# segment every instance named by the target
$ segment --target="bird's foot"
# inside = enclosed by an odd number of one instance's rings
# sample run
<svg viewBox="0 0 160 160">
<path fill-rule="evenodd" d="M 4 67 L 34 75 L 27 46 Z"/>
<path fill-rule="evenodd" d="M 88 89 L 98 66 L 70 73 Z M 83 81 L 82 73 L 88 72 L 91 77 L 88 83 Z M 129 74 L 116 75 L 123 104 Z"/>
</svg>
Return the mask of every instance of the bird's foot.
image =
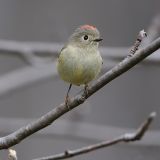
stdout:
<svg viewBox="0 0 160 160">
<path fill-rule="evenodd" d="M 65 104 L 68 110 L 70 110 L 71 109 L 69 105 L 70 103 L 70 98 L 71 97 L 67 96 L 65 98 Z"/>
<path fill-rule="evenodd" d="M 84 100 L 87 98 L 88 94 L 88 85 L 85 85 L 84 90 L 82 97 L 84 98 Z"/>
<path fill-rule="evenodd" d="M 72 84 L 70 84 L 68 89 L 67 94 L 65 98 L 65 104 L 68 110 L 70 110 L 71 109 L 69 105 L 70 101 L 69 95 L 70 89 L 71 91 Z"/>
</svg>

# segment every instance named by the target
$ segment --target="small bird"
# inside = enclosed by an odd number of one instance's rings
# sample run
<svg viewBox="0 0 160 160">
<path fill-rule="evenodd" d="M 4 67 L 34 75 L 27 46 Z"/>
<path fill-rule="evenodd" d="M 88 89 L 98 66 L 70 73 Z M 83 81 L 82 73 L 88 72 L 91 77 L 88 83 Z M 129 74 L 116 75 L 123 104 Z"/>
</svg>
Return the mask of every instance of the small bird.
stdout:
<svg viewBox="0 0 160 160">
<path fill-rule="evenodd" d="M 102 64 L 102 58 L 98 49 L 99 43 L 99 42 L 103 40 L 100 38 L 100 34 L 97 28 L 91 25 L 83 25 L 78 28 L 75 31 L 70 37 L 68 41 L 61 51 L 58 58 L 57 69 L 59 74 L 61 78 L 62 79 L 67 82 L 70 83 L 65 100 L 66 107 L 67 105 L 68 107 L 69 97 L 69 93 L 71 89 L 72 85 L 78 85 L 76 86 L 84 85 L 84 97 L 86 97 L 88 93 L 87 88 L 88 90 L 88 83 L 97 77 L 101 70 Z"/>
</svg>

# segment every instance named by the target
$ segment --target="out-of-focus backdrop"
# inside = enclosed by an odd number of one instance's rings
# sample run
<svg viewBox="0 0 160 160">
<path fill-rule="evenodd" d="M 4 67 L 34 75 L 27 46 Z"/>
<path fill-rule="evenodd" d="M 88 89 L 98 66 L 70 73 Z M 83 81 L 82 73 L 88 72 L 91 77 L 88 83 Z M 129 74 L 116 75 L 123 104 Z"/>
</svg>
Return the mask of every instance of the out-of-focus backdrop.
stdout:
<svg viewBox="0 0 160 160">
<path fill-rule="evenodd" d="M 47 0 L 24 1 L 16 0 L 0 0 L 0 102 L 0 136 L 5 136 L 51 110 L 63 101 L 67 90 L 68 85 L 59 79 L 56 72 L 56 67 L 55 60 L 62 45 L 78 25 L 89 24 L 95 25 L 99 29 L 104 40 L 101 45 L 101 49 L 104 60 L 103 72 L 107 71 L 127 55 L 127 50 L 134 42 L 139 31 L 142 29 L 148 30 L 149 34 L 143 45 L 149 43 L 155 38 L 160 36 L 160 19 L 158 16 L 160 8 L 160 0 L 154 0 L 150 1 L 142 0 L 120 0 L 101 0 L 97 1 L 89 0 L 66 0 L 53 0 L 55 1 Z M 158 115 L 151 129 L 147 134 L 142 141 L 132 144 L 123 144 L 107 148 L 74 158 L 80 160 L 84 159 L 91 160 L 103 159 L 116 160 L 122 159 L 127 160 L 151 160 L 149 159 L 159 160 L 160 144 L 160 120 L 159 116 L 160 110 L 160 52 L 150 57 L 145 62 L 135 67 L 112 82 L 91 97 L 81 106 L 68 113 L 59 119 L 50 126 L 26 139 L 14 147 L 16 149 L 19 159 L 28 160 L 39 157 L 46 156 L 62 152 L 67 149 L 74 149 L 108 139 L 112 138 L 128 131 L 133 131 L 148 115 L 152 111 L 156 111 Z M 0 159 L 7 159 L 7 151 L 0 151 Z M 74 87 L 71 94 L 74 95 L 82 88 Z M 33 54 L 32 50 L 41 50 Z M 51 51 L 54 50 L 53 54 L 46 51 Z"/>
</svg>

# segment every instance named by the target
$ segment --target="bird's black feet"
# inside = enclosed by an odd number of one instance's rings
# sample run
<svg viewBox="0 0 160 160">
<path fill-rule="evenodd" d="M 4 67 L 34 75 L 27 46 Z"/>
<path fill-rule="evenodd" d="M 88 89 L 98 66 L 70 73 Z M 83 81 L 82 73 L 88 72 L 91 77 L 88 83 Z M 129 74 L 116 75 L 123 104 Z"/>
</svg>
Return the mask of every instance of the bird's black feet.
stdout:
<svg viewBox="0 0 160 160">
<path fill-rule="evenodd" d="M 84 88 L 83 97 L 85 100 L 87 98 L 88 94 L 88 85 L 86 84 Z"/>
<path fill-rule="evenodd" d="M 65 104 L 68 109 L 69 111 L 70 109 L 70 105 L 69 107 L 70 101 L 70 97 L 67 95 L 65 98 Z"/>
<path fill-rule="evenodd" d="M 67 94 L 65 98 L 65 104 L 68 109 L 69 111 L 70 109 L 69 104 L 70 102 L 69 93 L 71 89 L 72 85 L 73 84 L 70 84 L 68 89 Z"/>
</svg>

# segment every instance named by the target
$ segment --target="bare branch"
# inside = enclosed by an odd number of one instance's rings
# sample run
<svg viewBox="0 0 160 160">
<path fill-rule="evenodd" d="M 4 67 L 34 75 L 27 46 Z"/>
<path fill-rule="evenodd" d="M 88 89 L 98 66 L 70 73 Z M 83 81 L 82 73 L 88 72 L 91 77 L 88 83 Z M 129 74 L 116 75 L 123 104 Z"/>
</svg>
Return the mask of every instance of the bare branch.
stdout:
<svg viewBox="0 0 160 160">
<path fill-rule="evenodd" d="M 111 139 L 126 132 L 126 133 L 130 133 L 136 131 L 132 128 L 120 127 L 116 127 L 105 124 L 105 125 L 100 124 L 98 125 L 92 123 L 82 122 L 77 122 L 64 119 L 59 119 L 55 124 L 48 127 L 41 131 L 36 133 L 36 137 L 37 137 L 41 138 L 45 136 L 49 136 L 53 138 L 56 136 L 61 136 L 65 138 L 72 137 L 74 137 L 81 141 L 96 143 L 97 142 L 103 141 L 107 138 Z M 26 125 L 30 122 L 36 121 L 35 120 L 35 118 L 0 118 L 0 128 L 4 128 L 1 131 L 2 135 L 6 135 L 13 132 L 22 126 Z M 148 131 L 146 136 L 144 140 L 143 141 L 139 141 L 138 145 L 140 146 L 155 146 L 155 145 L 160 147 L 160 131 L 156 130 L 150 130 L 152 131 Z M 76 132 L 72 133 L 74 128 L 76 128 Z M 137 145 L 138 144 L 131 144 L 133 145 Z M 92 131 L 92 132 L 89 131 L 93 130 Z M 72 129 L 67 129 L 70 128 Z"/>
<path fill-rule="evenodd" d="M 43 116 L 41 117 L 37 120 L 25 126 L 14 132 L 9 135 L 0 138 L 0 149 L 5 149 L 10 147 L 20 142 L 24 139 L 36 132 L 48 126 L 49 125 L 58 118 L 64 114 L 69 111 L 65 104 L 63 103 Z M 103 87 L 114 79 L 122 74 L 131 68 L 144 59 L 155 51 L 159 49 L 160 47 L 160 38 L 159 38 L 153 42 L 145 48 L 142 49 L 137 52 L 132 56 L 126 58 L 121 62 L 109 71 L 103 75 L 94 83 L 91 86 L 88 90 L 88 94 L 86 98 L 86 99 L 89 97 L 101 88 Z M 83 103 L 86 100 L 83 98 L 83 94 L 79 94 L 74 97 L 71 100 L 70 105 L 69 103 L 69 108 L 72 109 Z"/>
<path fill-rule="evenodd" d="M 156 112 L 152 112 L 146 120 L 146 122 L 145 120 L 137 130 L 135 133 L 130 133 L 124 134 L 124 141 L 127 141 L 125 142 L 130 141 L 128 142 L 133 141 L 140 140 L 144 135 L 145 133 L 148 129 L 153 120 L 156 116 Z"/>
<path fill-rule="evenodd" d="M 144 135 L 148 129 L 150 125 L 154 118 L 155 118 L 156 114 L 155 112 L 152 112 L 146 120 L 135 132 L 131 133 L 127 133 L 120 136 L 119 137 L 112 140 L 103 141 L 99 143 L 84 147 L 79 149 L 73 150 L 67 150 L 63 153 L 46 157 L 43 157 L 35 159 L 33 160 L 56 160 L 65 159 L 77 156 L 79 155 L 88 153 L 102 148 L 111 146 L 121 142 L 129 142 L 134 141 L 141 140 Z"/>
<path fill-rule="evenodd" d="M 143 30 L 142 29 L 139 33 L 135 43 L 130 52 L 130 55 L 136 54 L 135 53 L 138 49 L 138 48 L 140 45 L 143 39 L 143 38 L 147 36 L 146 32 Z"/>
<path fill-rule="evenodd" d="M 53 56 L 57 56 L 58 52 L 58 50 L 60 50 L 61 45 L 54 43 L 55 44 L 51 43 L 52 44 L 47 43 L 29 42 L 19 42 L 10 40 L 4 41 L 6 40 L 0 40 L 0 51 L 1 55 L 3 53 L 8 54 L 13 56 L 17 55 L 21 58 L 23 59 L 28 63 L 34 65 L 41 60 L 35 55 L 39 55 L 47 56 L 51 55 Z"/>
<path fill-rule="evenodd" d="M 9 93 L 14 92 L 18 90 L 23 87 L 23 88 L 33 83 L 41 80 L 41 81 L 47 78 L 51 77 L 55 77 L 56 74 L 57 76 L 57 71 L 55 67 L 55 63 L 53 61 L 53 64 L 49 64 L 43 65 L 40 67 L 33 67 L 29 66 L 19 69 L 16 70 L 11 72 L 11 73 L 4 74 L 3 76 L 0 76 L 0 97 L 5 96 L 3 95 L 8 95 Z"/>
</svg>

